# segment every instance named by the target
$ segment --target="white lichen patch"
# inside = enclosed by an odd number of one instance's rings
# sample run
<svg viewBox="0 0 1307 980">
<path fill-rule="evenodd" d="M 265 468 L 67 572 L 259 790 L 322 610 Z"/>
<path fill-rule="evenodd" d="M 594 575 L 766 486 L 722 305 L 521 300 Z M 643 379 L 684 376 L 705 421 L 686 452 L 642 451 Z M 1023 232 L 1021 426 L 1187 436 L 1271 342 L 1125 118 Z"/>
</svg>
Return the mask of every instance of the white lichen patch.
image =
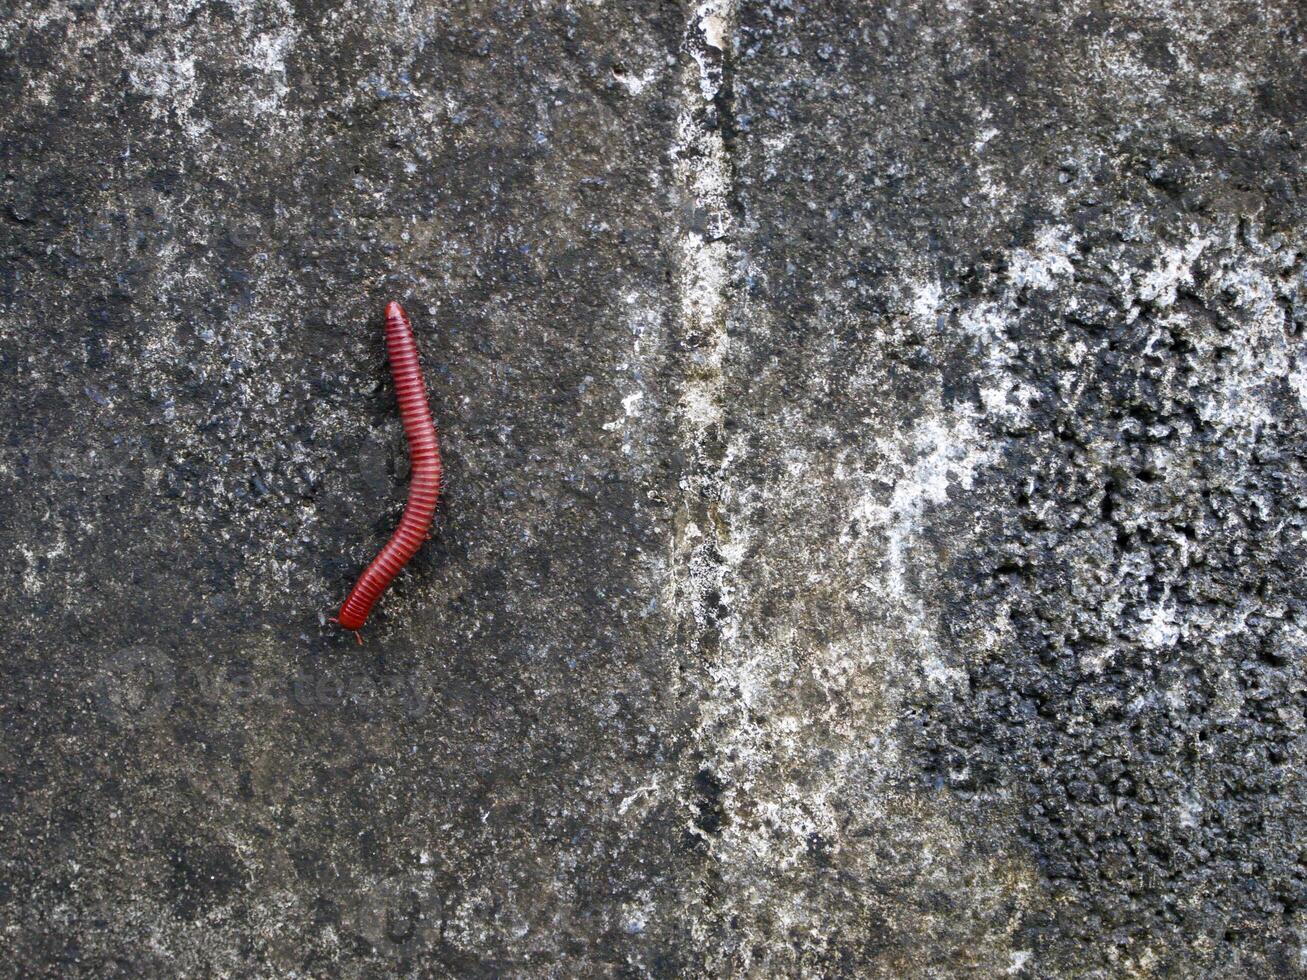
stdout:
<svg viewBox="0 0 1307 980">
<path fill-rule="evenodd" d="M 262 88 L 261 93 L 252 99 L 251 108 L 255 116 L 264 116 L 278 113 L 289 90 L 286 62 L 295 44 L 297 33 L 289 28 L 258 35 L 251 41 L 248 63 L 262 74 L 267 84 Z"/>
<path fill-rule="evenodd" d="M 919 537 L 927 508 L 947 502 L 950 492 L 964 492 L 971 488 L 976 473 L 995 459 L 995 450 L 978 428 L 975 413 L 965 406 L 955 414 L 924 419 L 916 423 L 905 437 L 881 439 L 876 449 L 887 462 L 863 479 L 873 486 L 891 485 L 888 497 L 883 491 L 868 490 L 853 507 L 852 524 L 862 534 L 875 530 L 884 534 L 884 586 L 891 598 L 902 599 L 906 591 L 905 576 L 912 543 Z"/>
<path fill-rule="evenodd" d="M 1142 275 L 1138 287 L 1138 297 L 1160 309 L 1166 309 L 1176 302 L 1178 288 L 1182 285 L 1193 283 L 1193 263 L 1210 243 L 1209 238 L 1196 236 L 1180 247 L 1165 248 L 1155 261 L 1153 268 Z"/>
<path fill-rule="evenodd" d="M 1241 326 L 1221 339 L 1232 351 L 1224 359 L 1221 380 L 1198 406 L 1203 419 L 1235 432 L 1250 433 L 1275 421 L 1279 414 L 1267 386 L 1282 378 L 1291 386 L 1298 367 L 1298 343 L 1289 328 L 1281 302 L 1291 297 L 1298 283 L 1286 281 L 1280 274 L 1293 262 L 1292 249 L 1275 250 L 1255 242 L 1253 248 L 1263 255 L 1237 260 L 1224 260 L 1211 272 L 1212 288 L 1231 298 Z"/>
<path fill-rule="evenodd" d="M 1294 392 L 1302 409 L 1307 411 L 1307 357 L 1296 355 L 1294 362 L 1294 368 L 1286 375 L 1286 379 Z"/>
<path fill-rule="evenodd" d="M 920 326 L 928 330 L 934 328 L 941 310 L 943 295 L 939 282 L 932 278 L 912 285 L 911 315 Z"/>
<path fill-rule="evenodd" d="M 128 82 L 135 90 L 151 99 L 151 113 L 158 117 L 175 111 L 180 118 L 188 117 L 196 98 L 196 59 L 193 54 L 162 49 L 153 49 L 130 59 L 128 69 Z"/>
<path fill-rule="evenodd" d="M 1172 646 L 1181 638 L 1181 630 L 1176 618 L 1176 609 L 1171 605 L 1162 601 L 1145 614 L 1144 625 L 1138 637 L 1145 647 L 1156 650 Z"/>
<path fill-rule="evenodd" d="M 1015 288 L 1056 289 L 1059 280 L 1072 275 L 1074 271 L 1070 258 L 1078 239 L 1071 228 L 1063 226 L 1045 226 L 1039 230 L 1030 249 L 1017 249 L 1012 252 L 1009 273 L 1010 281 Z"/>
<path fill-rule="evenodd" d="M 631 96 L 639 96 L 662 76 L 664 72 L 664 66 L 655 63 L 638 72 L 624 71 L 615 75 L 616 80 Z"/>
</svg>

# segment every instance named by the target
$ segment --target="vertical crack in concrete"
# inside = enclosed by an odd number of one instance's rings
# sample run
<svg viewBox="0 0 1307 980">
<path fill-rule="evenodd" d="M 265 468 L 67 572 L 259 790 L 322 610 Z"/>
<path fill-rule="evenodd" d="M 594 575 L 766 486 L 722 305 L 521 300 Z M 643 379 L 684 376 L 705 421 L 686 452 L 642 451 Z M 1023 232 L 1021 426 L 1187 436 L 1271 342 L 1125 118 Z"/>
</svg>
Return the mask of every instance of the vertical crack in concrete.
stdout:
<svg viewBox="0 0 1307 980">
<path fill-rule="evenodd" d="M 688 9 L 681 44 L 678 112 L 672 154 L 678 225 L 673 246 L 677 289 L 676 338 L 683 386 L 677 406 L 677 424 L 683 459 L 680 481 L 681 502 L 676 515 L 672 551 L 671 603 L 677 647 L 698 657 L 690 689 L 711 686 L 699 671 L 711 672 L 730 636 L 728 621 L 732 585 L 725 556 L 730 536 L 726 484 L 726 367 L 730 346 L 728 319 L 730 314 L 734 221 L 732 211 L 735 173 L 728 142 L 733 126 L 732 89 L 729 76 L 729 48 L 738 0 L 707 0 Z M 686 834 L 708 852 L 722 825 L 721 784 L 709 769 L 698 763 L 681 795 Z M 711 863 L 686 899 L 701 911 L 716 908 L 717 874 Z M 714 915 L 694 914 L 689 927 L 702 943 L 716 926 Z M 704 741 L 700 725 L 692 736 L 692 752 Z"/>
<path fill-rule="evenodd" d="M 727 48 L 734 16 L 734 0 L 709 0 L 690 9 L 682 41 L 681 94 L 672 159 L 680 227 L 674 245 L 678 295 L 677 336 L 683 359 L 684 386 L 676 410 L 685 459 L 681 480 L 683 499 L 675 527 L 673 605 L 684 628 L 680 639 L 710 658 L 719 644 L 728 588 L 721 556 L 727 533 L 723 505 L 723 466 L 725 455 L 724 365 L 727 357 L 733 220 L 731 206 L 734 173 L 726 142 L 720 104 L 726 81 Z"/>
</svg>

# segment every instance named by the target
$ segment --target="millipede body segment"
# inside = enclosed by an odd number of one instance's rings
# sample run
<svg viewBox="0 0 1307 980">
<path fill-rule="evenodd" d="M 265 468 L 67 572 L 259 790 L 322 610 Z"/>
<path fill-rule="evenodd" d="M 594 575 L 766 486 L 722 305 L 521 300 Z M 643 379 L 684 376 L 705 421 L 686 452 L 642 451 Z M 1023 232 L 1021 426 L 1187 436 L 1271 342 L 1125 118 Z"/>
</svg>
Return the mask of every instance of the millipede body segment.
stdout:
<svg viewBox="0 0 1307 980">
<path fill-rule="evenodd" d="M 398 302 L 389 302 L 385 312 L 385 344 L 411 461 L 411 474 L 408 500 L 400 522 L 389 540 L 361 575 L 333 621 L 346 629 L 356 631 L 363 626 L 375 602 L 427 538 L 435 514 L 442 481 L 442 467 L 438 439 L 429 406 L 410 320 Z"/>
</svg>

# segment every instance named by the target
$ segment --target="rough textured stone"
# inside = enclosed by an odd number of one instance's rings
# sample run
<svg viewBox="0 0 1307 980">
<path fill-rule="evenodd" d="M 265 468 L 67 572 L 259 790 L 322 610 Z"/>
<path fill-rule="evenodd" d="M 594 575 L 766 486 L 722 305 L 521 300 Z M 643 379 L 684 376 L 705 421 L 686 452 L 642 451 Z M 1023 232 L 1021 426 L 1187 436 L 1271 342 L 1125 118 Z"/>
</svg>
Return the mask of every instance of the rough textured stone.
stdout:
<svg viewBox="0 0 1307 980">
<path fill-rule="evenodd" d="M 8 638 L 0 700 L 0 958 L 22 975 L 845 976 L 1295 976 L 1307 969 L 1306 729 L 1307 394 L 1304 13 L 1297 3 L 529 3 L 167 3 L 16 3 L 0 24 L 0 515 Z M 446 450 L 448 489 L 434 538 L 383 600 L 361 648 L 325 621 L 400 512 L 407 467 L 381 346 L 380 311 L 394 297 L 412 313 Z"/>
</svg>

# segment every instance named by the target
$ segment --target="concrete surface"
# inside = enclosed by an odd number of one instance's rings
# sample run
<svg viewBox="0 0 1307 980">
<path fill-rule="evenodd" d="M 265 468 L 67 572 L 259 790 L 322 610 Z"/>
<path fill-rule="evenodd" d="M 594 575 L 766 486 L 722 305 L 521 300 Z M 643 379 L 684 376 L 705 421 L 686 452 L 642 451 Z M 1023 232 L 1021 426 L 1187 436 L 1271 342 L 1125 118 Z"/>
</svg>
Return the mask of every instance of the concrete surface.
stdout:
<svg viewBox="0 0 1307 980">
<path fill-rule="evenodd" d="M 0 20 L 0 506 L 6 634 L 0 701 L 0 962 L 14 976 L 1278 977 L 1307 975 L 1306 486 L 1305 10 L 1293 2 L 580 2 L 13 2 Z M 402 508 L 407 465 L 381 346 L 381 308 L 394 297 L 412 314 L 444 443 L 448 486 L 435 537 L 386 596 L 360 647 L 326 621 Z"/>
</svg>

